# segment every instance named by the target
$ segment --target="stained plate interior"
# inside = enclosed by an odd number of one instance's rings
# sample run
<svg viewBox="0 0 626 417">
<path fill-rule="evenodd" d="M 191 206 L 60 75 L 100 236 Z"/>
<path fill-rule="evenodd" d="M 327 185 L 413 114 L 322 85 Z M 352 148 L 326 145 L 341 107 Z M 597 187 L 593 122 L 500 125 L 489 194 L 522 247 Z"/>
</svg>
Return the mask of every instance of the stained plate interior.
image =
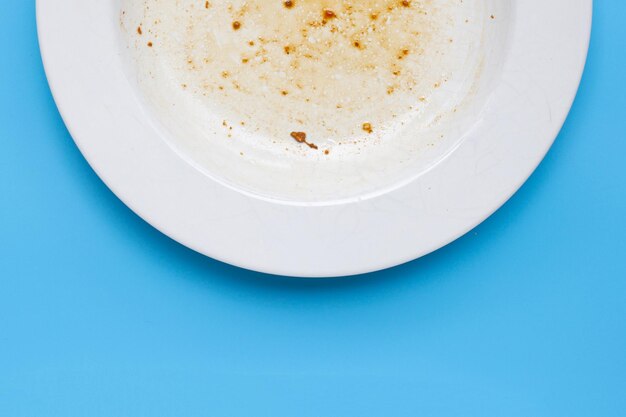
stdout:
<svg viewBox="0 0 626 417">
<path fill-rule="evenodd" d="M 418 177 L 451 152 L 480 119 L 480 113 L 500 75 L 513 10 L 509 1 L 483 0 L 367 0 L 359 1 L 313 0 L 273 1 L 261 0 L 204 1 L 194 0 L 121 0 L 119 10 L 120 45 L 129 79 L 172 148 L 205 174 L 237 190 L 263 198 L 292 203 L 325 204 L 361 199 L 387 192 Z"/>
</svg>

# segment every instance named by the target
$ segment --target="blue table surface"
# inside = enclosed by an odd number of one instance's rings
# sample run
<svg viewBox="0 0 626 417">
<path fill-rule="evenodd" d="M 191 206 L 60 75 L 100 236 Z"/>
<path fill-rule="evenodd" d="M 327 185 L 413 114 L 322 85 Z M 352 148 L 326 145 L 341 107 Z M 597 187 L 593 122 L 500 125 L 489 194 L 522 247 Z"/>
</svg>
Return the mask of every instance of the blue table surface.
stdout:
<svg viewBox="0 0 626 417">
<path fill-rule="evenodd" d="M 192 252 L 151 228 L 122 204 L 94 174 L 73 143 L 50 96 L 38 48 L 33 0 L 0 1 L 0 377 L 0 416 L 312 416 L 626 416 L 626 90 L 624 80 L 626 57 L 626 3 L 618 0 L 596 0 L 590 55 L 578 98 L 551 152 L 530 180 L 501 210 L 465 237 L 427 257 L 387 271 L 349 279 L 307 281 L 260 275 L 225 265 Z"/>
</svg>

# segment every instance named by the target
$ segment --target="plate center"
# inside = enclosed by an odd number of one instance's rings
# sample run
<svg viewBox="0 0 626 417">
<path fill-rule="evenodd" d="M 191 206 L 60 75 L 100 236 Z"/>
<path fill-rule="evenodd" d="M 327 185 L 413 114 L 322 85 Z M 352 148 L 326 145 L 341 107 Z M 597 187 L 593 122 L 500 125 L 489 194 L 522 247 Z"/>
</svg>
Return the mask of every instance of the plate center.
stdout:
<svg viewBox="0 0 626 417">
<path fill-rule="evenodd" d="M 367 196 L 392 188 L 424 171 L 453 148 L 472 121 L 487 90 L 481 87 L 490 68 L 496 68 L 502 55 L 497 36 L 506 30 L 497 20 L 507 17 L 508 7 L 488 1 L 461 2 L 457 0 L 378 0 L 356 1 L 322 0 L 261 0 L 207 1 L 123 0 L 122 23 L 133 79 L 173 146 L 200 169 L 229 186 L 264 197 L 295 202 L 322 202 Z"/>
</svg>

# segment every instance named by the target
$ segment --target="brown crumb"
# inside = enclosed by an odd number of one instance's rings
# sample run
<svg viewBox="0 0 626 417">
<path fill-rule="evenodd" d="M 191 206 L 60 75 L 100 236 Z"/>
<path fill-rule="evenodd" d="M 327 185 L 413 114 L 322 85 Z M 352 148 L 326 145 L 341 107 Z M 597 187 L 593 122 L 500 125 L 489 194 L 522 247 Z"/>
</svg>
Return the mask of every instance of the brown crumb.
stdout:
<svg viewBox="0 0 626 417">
<path fill-rule="evenodd" d="M 373 130 L 371 123 L 366 123 L 368 122 L 364 123 L 363 122 L 362 129 L 369 134 L 370 134 L 374 131 Z"/>
<path fill-rule="evenodd" d="M 337 17 L 336 13 L 333 11 L 329 9 L 324 9 L 323 12 L 323 17 L 326 19 L 332 19 Z"/>
<path fill-rule="evenodd" d="M 147 43 L 148 48 L 149 47 L 153 47 L 153 43 L 151 41 Z"/>
<path fill-rule="evenodd" d="M 310 143 L 306 140 L 307 136 L 305 132 L 291 132 L 291 137 L 299 143 L 303 143 L 310 147 L 312 149 L 318 149 L 317 145 Z"/>
<path fill-rule="evenodd" d="M 327 149 L 325 151 L 324 149 L 324 154 L 327 155 L 331 152 Z"/>
<path fill-rule="evenodd" d="M 209 1 L 205 1 L 205 9 L 209 9 L 210 7 L 210 3 Z"/>
<path fill-rule="evenodd" d="M 305 132 L 291 132 L 291 137 L 300 143 L 304 143 L 306 142 L 306 138 L 307 136 Z"/>
<path fill-rule="evenodd" d="M 401 4 L 402 4 L 403 7 L 410 7 L 411 4 L 410 1 L 406 0 L 402 0 Z"/>
<path fill-rule="evenodd" d="M 241 23 L 238 21 L 234 21 L 232 24 L 233 29 L 235 30 L 239 30 L 241 27 Z"/>
<path fill-rule="evenodd" d="M 285 2 L 283 3 L 286 8 L 290 9 L 294 6 L 294 2 L 291 0 L 285 0 L 287 1 L 283 1 Z"/>
<path fill-rule="evenodd" d="M 138 26 L 137 29 L 137 33 L 140 35 L 144 34 L 143 33 L 141 26 Z"/>
</svg>

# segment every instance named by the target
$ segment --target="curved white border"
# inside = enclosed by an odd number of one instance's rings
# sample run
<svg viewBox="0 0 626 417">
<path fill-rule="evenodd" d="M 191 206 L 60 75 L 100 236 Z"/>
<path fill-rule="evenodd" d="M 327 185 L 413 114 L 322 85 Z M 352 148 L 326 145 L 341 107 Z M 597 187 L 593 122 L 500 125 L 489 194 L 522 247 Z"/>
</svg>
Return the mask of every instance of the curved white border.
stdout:
<svg viewBox="0 0 626 417">
<path fill-rule="evenodd" d="M 326 207 L 285 205 L 259 199 L 240 193 L 211 180 L 188 164 L 161 141 L 125 78 L 112 24 L 117 17 L 111 16 L 108 2 L 77 0 L 37 0 L 37 13 L 39 37 L 45 68 L 54 97 L 66 124 L 81 151 L 96 172 L 118 197 L 140 216 L 167 235 L 197 251 L 222 261 L 249 269 L 281 275 L 316 277 L 351 275 L 383 269 L 417 258 L 441 247 L 472 229 L 496 210 L 521 186 L 546 154 L 563 123 L 575 96 L 585 63 L 591 27 L 592 0 L 527 0 L 515 2 L 515 19 L 508 57 L 502 73 L 502 81 L 497 85 L 480 121 L 456 150 L 434 168 L 402 188 L 371 199 Z"/>
</svg>

